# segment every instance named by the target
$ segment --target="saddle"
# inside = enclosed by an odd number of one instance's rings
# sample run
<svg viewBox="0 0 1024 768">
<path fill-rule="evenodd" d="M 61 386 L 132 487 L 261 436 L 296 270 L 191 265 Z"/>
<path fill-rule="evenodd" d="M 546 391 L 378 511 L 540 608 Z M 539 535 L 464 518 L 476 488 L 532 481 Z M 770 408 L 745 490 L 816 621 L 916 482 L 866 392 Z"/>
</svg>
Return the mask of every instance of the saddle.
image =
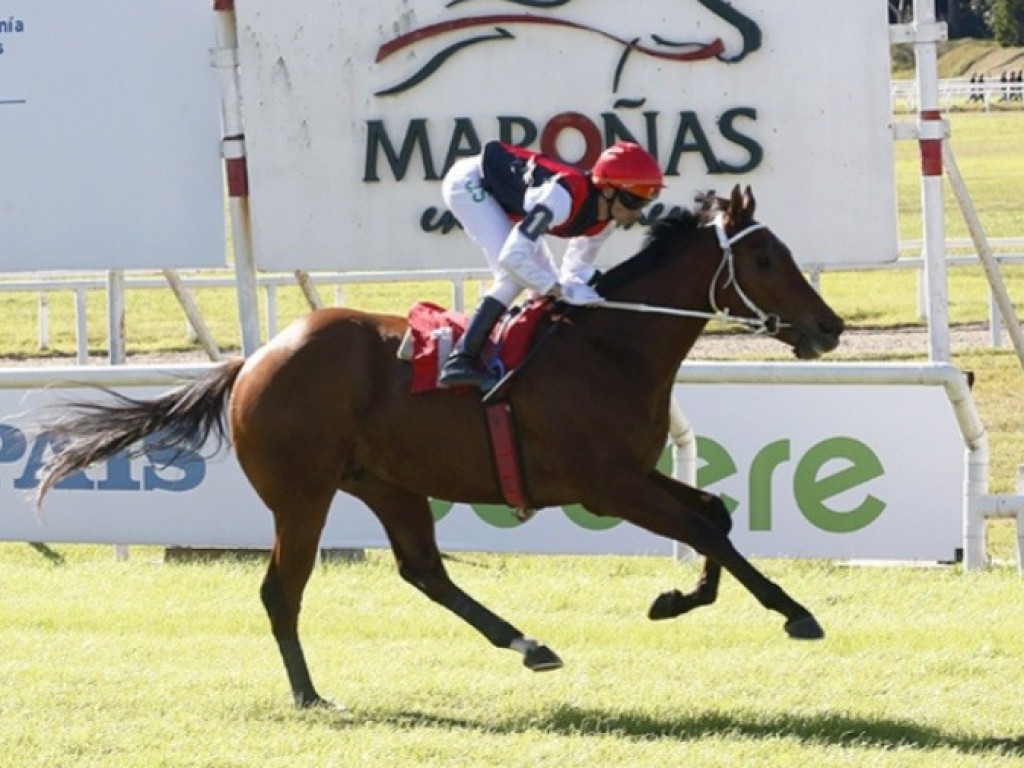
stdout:
<svg viewBox="0 0 1024 768">
<path fill-rule="evenodd" d="M 462 313 L 448 310 L 429 302 L 417 302 L 408 311 L 408 328 L 398 350 L 397 357 L 411 362 L 413 374 L 411 388 L 412 393 L 430 392 L 439 389 L 438 379 L 441 367 L 468 324 L 468 317 Z M 511 309 L 497 326 L 483 354 L 484 363 L 502 377 L 519 366 L 529 353 L 539 329 L 553 314 L 553 303 L 543 299 L 536 299 Z"/>
<path fill-rule="evenodd" d="M 483 355 L 486 364 L 498 373 L 500 382 L 484 399 L 493 465 L 504 500 L 522 523 L 529 520 L 536 512 L 526 489 L 516 425 L 510 402 L 500 396 L 509 374 L 522 364 L 535 344 L 541 326 L 550 327 L 545 321 L 553 318 L 553 303 L 543 299 L 535 299 L 520 307 L 513 308 L 497 326 Z M 407 331 L 398 349 L 398 358 L 411 361 L 412 369 L 411 392 L 417 393 L 439 390 L 438 379 L 441 367 L 466 327 L 468 319 L 464 314 L 450 311 L 428 302 L 419 302 L 409 310 Z M 463 387 L 467 392 L 476 390 L 470 387 Z"/>
</svg>

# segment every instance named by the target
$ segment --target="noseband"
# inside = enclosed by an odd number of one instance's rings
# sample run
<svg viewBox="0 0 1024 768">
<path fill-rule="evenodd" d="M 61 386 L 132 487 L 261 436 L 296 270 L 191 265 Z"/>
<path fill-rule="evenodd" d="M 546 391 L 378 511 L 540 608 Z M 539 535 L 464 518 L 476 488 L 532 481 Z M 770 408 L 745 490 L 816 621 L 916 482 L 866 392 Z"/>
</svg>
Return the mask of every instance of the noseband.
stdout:
<svg viewBox="0 0 1024 768">
<path fill-rule="evenodd" d="M 713 312 L 680 309 L 627 302 L 604 301 L 586 306 L 593 308 L 604 308 L 707 319 L 715 319 L 749 328 L 753 333 L 775 336 L 786 326 L 779 315 L 765 312 L 748 297 L 736 279 L 733 245 L 754 232 L 766 229 L 766 225 L 758 223 L 752 224 L 730 237 L 726 232 L 724 214 L 719 213 L 711 223 L 704 225 L 714 228 L 722 254 L 721 260 L 708 289 L 708 300 Z M 716 299 L 717 287 L 724 274 L 725 279 L 721 287 L 726 289 L 731 285 L 746 308 L 752 313 L 754 317 L 737 317 L 730 314 L 728 308 L 721 308 Z"/>
</svg>

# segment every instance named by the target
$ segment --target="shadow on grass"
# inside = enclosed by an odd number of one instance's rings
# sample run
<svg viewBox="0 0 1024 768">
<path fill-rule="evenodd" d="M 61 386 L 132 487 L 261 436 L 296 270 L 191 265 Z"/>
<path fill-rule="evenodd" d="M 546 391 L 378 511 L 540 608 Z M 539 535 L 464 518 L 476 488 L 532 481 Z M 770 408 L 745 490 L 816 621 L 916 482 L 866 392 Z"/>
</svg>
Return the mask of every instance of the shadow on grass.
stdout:
<svg viewBox="0 0 1024 768">
<path fill-rule="evenodd" d="M 53 565 L 65 565 L 65 560 L 64 556 L 44 543 L 32 542 L 28 545 Z"/>
<path fill-rule="evenodd" d="M 1024 737 L 974 737 L 906 720 L 887 718 L 861 718 L 838 714 L 761 716 L 747 712 L 726 713 L 712 712 L 677 718 L 658 718 L 635 713 L 622 713 L 563 706 L 525 718 L 464 719 L 447 717 L 424 712 L 402 711 L 376 717 L 362 713 L 356 723 L 342 711 L 325 719 L 334 728 L 358 727 L 369 722 L 389 723 L 408 728 L 427 728 L 460 729 L 490 733 L 513 733 L 536 730 L 569 736 L 590 735 L 613 735 L 645 741 L 655 738 L 693 741 L 709 737 L 722 737 L 753 740 L 795 739 L 814 745 L 892 749 L 909 747 L 924 750 L 949 749 L 972 755 L 991 753 L 1007 756 L 1024 756 Z"/>
</svg>

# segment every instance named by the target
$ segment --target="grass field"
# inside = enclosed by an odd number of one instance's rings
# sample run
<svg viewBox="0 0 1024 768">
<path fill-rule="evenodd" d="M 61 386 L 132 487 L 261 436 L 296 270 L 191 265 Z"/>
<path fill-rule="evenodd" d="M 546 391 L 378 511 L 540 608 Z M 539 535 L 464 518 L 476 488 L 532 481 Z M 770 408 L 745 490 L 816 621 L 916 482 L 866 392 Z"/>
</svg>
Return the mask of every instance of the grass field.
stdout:
<svg viewBox="0 0 1024 768">
<path fill-rule="evenodd" d="M 299 766 L 593 766 L 826 766 L 1010 768 L 1024 763 L 1024 704 L 1019 692 L 1024 617 L 1019 576 L 1005 568 L 965 577 L 956 569 L 853 568 L 823 563 L 763 562 L 766 572 L 814 610 L 830 635 L 821 643 L 787 640 L 776 615 L 767 613 L 730 579 L 717 605 L 670 622 L 650 623 L 643 617 L 650 599 L 665 588 L 691 584 L 696 569 L 661 558 L 577 558 L 459 554 L 448 566 L 457 580 L 474 595 L 557 650 L 568 663 L 563 670 L 538 675 L 521 668 L 518 655 L 492 649 L 472 631 L 399 580 L 387 556 L 372 551 L 365 563 L 319 567 L 306 594 L 304 624 L 307 655 L 322 692 L 348 707 L 344 712 L 295 712 L 256 592 L 263 568 L 252 563 L 162 565 L 159 551 L 138 549 L 130 563 L 116 563 L 102 547 L 64 547 L 44 557 L 26 546 L 0 546 L 0 680 L 0 755 L 9 768 Z"/>
</svg>

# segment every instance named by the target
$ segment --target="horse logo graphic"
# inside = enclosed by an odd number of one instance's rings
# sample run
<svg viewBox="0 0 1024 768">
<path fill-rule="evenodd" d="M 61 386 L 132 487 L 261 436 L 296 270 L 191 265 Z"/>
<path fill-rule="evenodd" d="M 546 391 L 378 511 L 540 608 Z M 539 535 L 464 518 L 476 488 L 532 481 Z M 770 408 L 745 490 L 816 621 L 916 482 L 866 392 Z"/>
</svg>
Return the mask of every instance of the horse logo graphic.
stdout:
<svg viewBox="0 0 1024 768">
<path fill-rule="evenodd" d="M 652 33 L 627 39 L 580 22 L 552 15 L 539 15 L 535 13 L 513 13 L 470 16 L 434 23 L 402 34 L 379 46 L 376 58 L 376 64 L 419 43 L 451 34 L 481 29 L 486 31 L 465 37 L 449 44 L 433 56 L 414 73 L 402 81 L 375 94 L 378 98 L 408 91 L 426 80 L 457 54 L 466 49 L 488 43 L 511 41 L 517 39 L 509 27 L 528 25 L 568 29 L 597 35 L 615 42 L 623 47 L 613 78 L 612 92 L 616 94 L 628 59 L 634 53 L 672 62 L 692 62 L 706 59 L 735 64 L 761 47 L 761 32 L 757 24 L 724 0 L 687 0 L 697 3 L 734 28 L 740 35 L 741 49 L 729 55 L 720 36 L 704 41 L 677 41 L 659 33 Z M 513 4 L 532 9 L 547 11 L 568 6 L 572 0 L 505 0 Z M 474 0 L 450 0 L 445 7 L 450 8 L 467 4 Z M 637 102 L 622 100 L 615 106 L 638 106 Z"/>
</svg>

